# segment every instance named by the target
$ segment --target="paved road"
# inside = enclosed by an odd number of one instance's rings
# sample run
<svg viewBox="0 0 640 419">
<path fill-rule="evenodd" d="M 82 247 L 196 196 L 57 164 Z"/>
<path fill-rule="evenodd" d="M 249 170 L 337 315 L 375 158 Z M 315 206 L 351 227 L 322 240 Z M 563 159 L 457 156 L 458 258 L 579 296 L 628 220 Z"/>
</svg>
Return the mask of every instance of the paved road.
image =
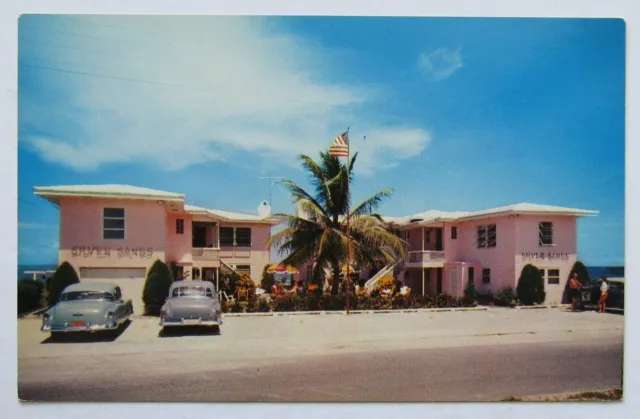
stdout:
<svg viewBox="0 0 640 419">
<path fill-rule="evenodd" d="M 101 381 L 85 366 L 66 378 L 34 380 L 19 383 L 19 397 L 24 400 L 47 401 L 113 401 L 126 402 L 197 401 L 479 401 L 499 400 L 511 396 L 536 395 L 617 387 L 621 385 L 621 375 L 623 346 L 621 336 L 602 340 L 530 343 L 524 344 L 489 345 L 350 353 L 331 355 L 298 356 L 289 360 L 283 359 L 256 361 L 254 365 L 218 370 L 214 363 L 203 362 L 199 372 L 182 372 L 176 367 L 175 372 L 118 368 L 118 358 L 110 357 L 101 361 L 113 364 L 119 374 L 104 375 Z"/>
</svg>

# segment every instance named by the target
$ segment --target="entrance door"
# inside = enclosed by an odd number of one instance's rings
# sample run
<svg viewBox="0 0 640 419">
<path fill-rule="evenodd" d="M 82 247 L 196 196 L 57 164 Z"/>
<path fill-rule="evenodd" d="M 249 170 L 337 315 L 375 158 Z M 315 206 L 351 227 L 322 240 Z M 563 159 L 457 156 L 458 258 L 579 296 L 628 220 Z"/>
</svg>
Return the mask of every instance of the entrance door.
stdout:
<svg viewBox="0 0 640 419">
<path fill-rule="evenodd" d="M 457 270 L 452 268 L 449 272 L 449 294 L 453 296 L 458 296 L 458 289 Z"/>
<path fill-rule="evenodd" d="M 436 294 L 441 294 L 442 292 L 442 280 L 443 268 L 438 268 L 436 269 L 437 279 L 437 287 Z"/>
<path fill-rule="evenodd" d="M 469 277 L 468 282 L 472 284 L 474 283 L 474 267 L 469 267 L 468 270 L 468 275 Z"/>
<path fill-rule="evenodd" d="M 438 251 L 442 251 L 443 249 L 443 229 L 441 228 L 437 228 L 436 231 L 436 250 Z"/>
<path fill-rule="evenodd" d="M 196 224 L 193 227 L 193 232 L 192 247 L 197 248 L 203 248 L 207 247 L 207 231 L 206 226 Z"/>
</svg>

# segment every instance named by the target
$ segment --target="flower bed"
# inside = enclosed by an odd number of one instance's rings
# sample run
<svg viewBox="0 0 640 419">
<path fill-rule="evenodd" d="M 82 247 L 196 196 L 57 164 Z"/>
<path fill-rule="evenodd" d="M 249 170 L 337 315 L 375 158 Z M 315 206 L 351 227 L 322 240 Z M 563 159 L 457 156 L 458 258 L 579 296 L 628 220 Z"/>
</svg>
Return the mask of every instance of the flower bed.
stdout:
<svg viewBox="0 0 640 419">
<path fill-rule="evenodd" d="M 307 296 L 284 295 L 273 297 L 269 300 L 252 298 L 245 302 L 237 302 L 233 304 L 222 303 L 223 312 L 247 312 L 251 313 L 262 312 L 285 312 L 308 311 L 344 311 L 346 307 L 346 297 L 341 295 Z M 434 297 L 430 296 L 407 296 L 397 295 L 390 297 L 382 296 L 370 297 L 372 296 L 355 295 L 350 297 L 350 310 L 392 310 L 431 308 L 475 307 L 477 303 L 464 297 L 454 297 L 443 293 Z"/>
</svg>

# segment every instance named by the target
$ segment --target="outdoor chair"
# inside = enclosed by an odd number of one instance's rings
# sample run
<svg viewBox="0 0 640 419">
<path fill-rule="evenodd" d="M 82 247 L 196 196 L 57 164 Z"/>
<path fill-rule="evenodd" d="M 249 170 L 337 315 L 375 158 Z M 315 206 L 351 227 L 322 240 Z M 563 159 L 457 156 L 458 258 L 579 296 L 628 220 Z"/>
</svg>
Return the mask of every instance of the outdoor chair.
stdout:
<svg viewBox="0 0 640 419">
<path fill-rule="evenodd" d="M 235 298 L 233 296 L 229 296 L 225 291 L 221 291 L 221 294 L 225 297 L 226 301 L 231 303 L 235 303 Z"/>
</svg>

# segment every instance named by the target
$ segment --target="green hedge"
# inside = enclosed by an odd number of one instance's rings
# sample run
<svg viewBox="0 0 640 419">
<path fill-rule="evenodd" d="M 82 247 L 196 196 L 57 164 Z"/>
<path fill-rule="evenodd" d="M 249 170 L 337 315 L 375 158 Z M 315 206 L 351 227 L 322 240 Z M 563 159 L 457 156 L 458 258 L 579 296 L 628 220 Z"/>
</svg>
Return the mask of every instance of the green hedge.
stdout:
<svg viewBox="0 0 640 419">
<path fill-rule="evenodd" d="M 251 298 L 246 302 L 232 304 L 222 303 L 223 312 L 286 312 L 309 311 L 344 311 L 346 307 L 346 299 L 345 295 L 301 296 L 291 294 L 282 296 L 272 297 L 270 301 L 265 299 Z M 441 294 L 435 297 L 429 296 L 406 296 L 397 295 L 393 297 L 375 297 L 356 295 L 350 297 L 350 310 L 382 310 L 405 309 L 435 308 L 474 307 L 478 304 L 474 301 L 470 301 L 464 297 L 457 298 L 446 294 Z"/>
<path fill-rule="evenodd" d="M 44 282 L 36 280 L 36 281 L 29 279 L 23 279 L 18 281 L 18 302 L 17 306 L 18 314 L 20 314 L 38 309 L 42 307 L 44 303 L 44 290 L 45 286 Z"/>
<path fill-rule="evenodd" d="M 540 270 L 535 266 L 531 264 L 528 264 L 523 267 L 517 286 L 517 295 L 518 299 L 522 304 L 527 305 L 539 304 L 545 301 L 546 293 L 544 290 L 544 282 Z"/>
<path fill-rule="evenodd" d="M 65 261 L 58 267 L 50 281 L 47 281 L 47 302 L 49 307 L 54 306 L 58 301 L 64 289 L 70 285 L 80 282 L 78 275 L 72 265 Z"/>
<path fill-rule="evenodd" d="M 168 296 L 170 286 L 174 281 L 173 273 L 169 267 L 163 262 L 159 260 L 156 260 L 149 270 L 147 276 L 143 291 L 143 301 L 145 305 L 145 313 L 152 315 L 157 315 Z"/>
</svg>

